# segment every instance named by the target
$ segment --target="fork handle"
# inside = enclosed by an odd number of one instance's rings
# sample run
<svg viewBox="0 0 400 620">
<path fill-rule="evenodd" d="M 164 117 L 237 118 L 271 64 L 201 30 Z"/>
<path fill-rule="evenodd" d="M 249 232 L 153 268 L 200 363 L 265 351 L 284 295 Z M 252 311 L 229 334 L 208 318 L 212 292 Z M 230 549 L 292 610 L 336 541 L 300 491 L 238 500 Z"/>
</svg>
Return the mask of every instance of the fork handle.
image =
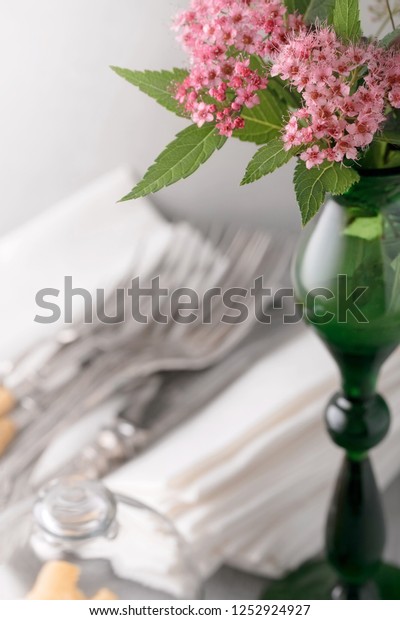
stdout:
<svg viewBox="0 0 400 620">
<path fill-rule="evenodd" d="M 16 404 L 16 400 L 13 394 L 9 389 L 4 386 L 0 386 L 0 417 L 4 416 L 11 412 L 14 408 Z"/>
<path fill-rule="evenodd" d="M 75 474 L 92 479 L 102 478 L 147 446 L 150 440 L 149 431 L 140 423 L 148 406 L 158 394 L 163 382 L 161 376 L 156 375 L 145 380 L 142 384 L 136 385 L 127 398 L 126 405 L 116 416 L 112 423 L 100 429 L 95 439 L 84 447 L 76 456 L 56 473 L 51 472 L 51 479 L 55 476 Z M 41 479 L 40 484 L 44 484 Z"/>
</svg>

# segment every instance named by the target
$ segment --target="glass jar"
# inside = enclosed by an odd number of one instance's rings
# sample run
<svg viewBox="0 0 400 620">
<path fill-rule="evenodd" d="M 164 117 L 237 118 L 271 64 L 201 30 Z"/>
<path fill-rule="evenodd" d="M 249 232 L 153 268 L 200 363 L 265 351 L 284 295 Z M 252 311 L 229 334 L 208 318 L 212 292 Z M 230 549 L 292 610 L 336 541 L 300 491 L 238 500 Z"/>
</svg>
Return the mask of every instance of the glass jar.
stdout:
<svg viewBox="0 0 400 620">
<path fill-rule="evenodd" d="M 114 495 L 100 483 L 76 478 L 68 478 L 52 482 L 40 491 L 35 500 L 29 500 L 9 509 L 0 520 L 0 600 L 26 598 L 30 592 L 30 598 L 74 598 L 74 593 L 78 593 L 78 598 L 91 598 L 103 592 L 112 592 L 118 600 L 201 599 L 201 579 L 191 560 L 188 547 L 169 520 L 141 502 L 121 495 Z M 79 574 L 79 581 L 69 584 L 68 579 Z"/>
</svg>

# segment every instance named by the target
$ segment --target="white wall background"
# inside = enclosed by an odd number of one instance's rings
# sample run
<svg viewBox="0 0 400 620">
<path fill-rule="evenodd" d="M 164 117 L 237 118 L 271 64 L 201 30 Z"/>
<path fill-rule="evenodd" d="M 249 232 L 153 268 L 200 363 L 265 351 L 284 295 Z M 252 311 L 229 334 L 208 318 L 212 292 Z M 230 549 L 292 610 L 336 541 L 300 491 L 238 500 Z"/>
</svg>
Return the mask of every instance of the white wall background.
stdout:
<svg viewBox="0 0 400 620">
<path fill-rule="evenodd" d="M 0 0 L 0 52 L 1 74 L 0 116 L 1 234 L 73 192 L 97 176 L 127 161 L 140 175 L 164 146 L 185 123 L 167 112 L 111 72 L 107 65 L 113 64 L 135 68 L 169 68 L 183 63 L 184 59 L 169 28 L 171 18 L 179 7 L 187 5 L 189 0 Z M 232 141 L 193 177 L 156 195 L 155 202 L 168 212 L 201 220 L 212 218 L 248 222 L 254 225 L 300 226 L 288 167 L 252 186 L 240 188 L 239 184 L 247 162 L 254 151 L 254 146 Z M 366 0 L 360 0 L 365 11 Z"/>
</svg>

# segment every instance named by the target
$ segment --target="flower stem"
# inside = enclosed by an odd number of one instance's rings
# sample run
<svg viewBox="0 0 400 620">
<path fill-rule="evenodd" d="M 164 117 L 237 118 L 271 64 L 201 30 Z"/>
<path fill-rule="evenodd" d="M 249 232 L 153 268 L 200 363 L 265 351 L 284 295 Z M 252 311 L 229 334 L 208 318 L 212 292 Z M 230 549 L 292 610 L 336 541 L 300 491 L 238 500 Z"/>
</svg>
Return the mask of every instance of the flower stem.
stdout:
<svg viewBox="0 0 400 620">
<path fill-rule="evenodd" d="M 390 19 L 393 29 L 394 30 L 396 29 L 396 25 L 395 24 L 393 14 L 390 5 L 390 0 L 386 0 L 386 3 Z"/>
</svg>

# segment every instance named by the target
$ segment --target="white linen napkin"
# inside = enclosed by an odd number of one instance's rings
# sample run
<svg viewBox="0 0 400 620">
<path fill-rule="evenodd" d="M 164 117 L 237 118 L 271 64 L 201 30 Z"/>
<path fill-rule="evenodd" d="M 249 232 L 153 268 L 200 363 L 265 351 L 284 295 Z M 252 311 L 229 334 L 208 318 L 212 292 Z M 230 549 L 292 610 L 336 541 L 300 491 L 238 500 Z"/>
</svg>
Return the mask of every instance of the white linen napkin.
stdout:
<svg viewBox="0 0 400 620">
<path fill-rule="evenodd" d="M 109 477 L 106 482 L 113 490 L 142 499 L 170 517 L 188 542 L 193 556 L 206 577 L 224 562 L 255 572 L 275 577 L 296 566 L 322 549 L 324 520 L 342 454 L 330 441 L 324 428 L 323 413 L 327 400 L 338 384 L 336 367 L 325 349 L 314 334 L 308 331 L 273 355 L 262 360 L 193 419 L 166 438 L 156 447 Z M 380 484 L 384 487 L 391 482 L 400 470 L 397 447 L 400 436 L 400 418 L 394 415 L 390 437 L 373 453 Z M 396 413 L 400 401 L 400 391 L 397 385 L 400 357 L 399 352 L 387 363 L 382 382 L 382 388 Z"/>
</svg>

